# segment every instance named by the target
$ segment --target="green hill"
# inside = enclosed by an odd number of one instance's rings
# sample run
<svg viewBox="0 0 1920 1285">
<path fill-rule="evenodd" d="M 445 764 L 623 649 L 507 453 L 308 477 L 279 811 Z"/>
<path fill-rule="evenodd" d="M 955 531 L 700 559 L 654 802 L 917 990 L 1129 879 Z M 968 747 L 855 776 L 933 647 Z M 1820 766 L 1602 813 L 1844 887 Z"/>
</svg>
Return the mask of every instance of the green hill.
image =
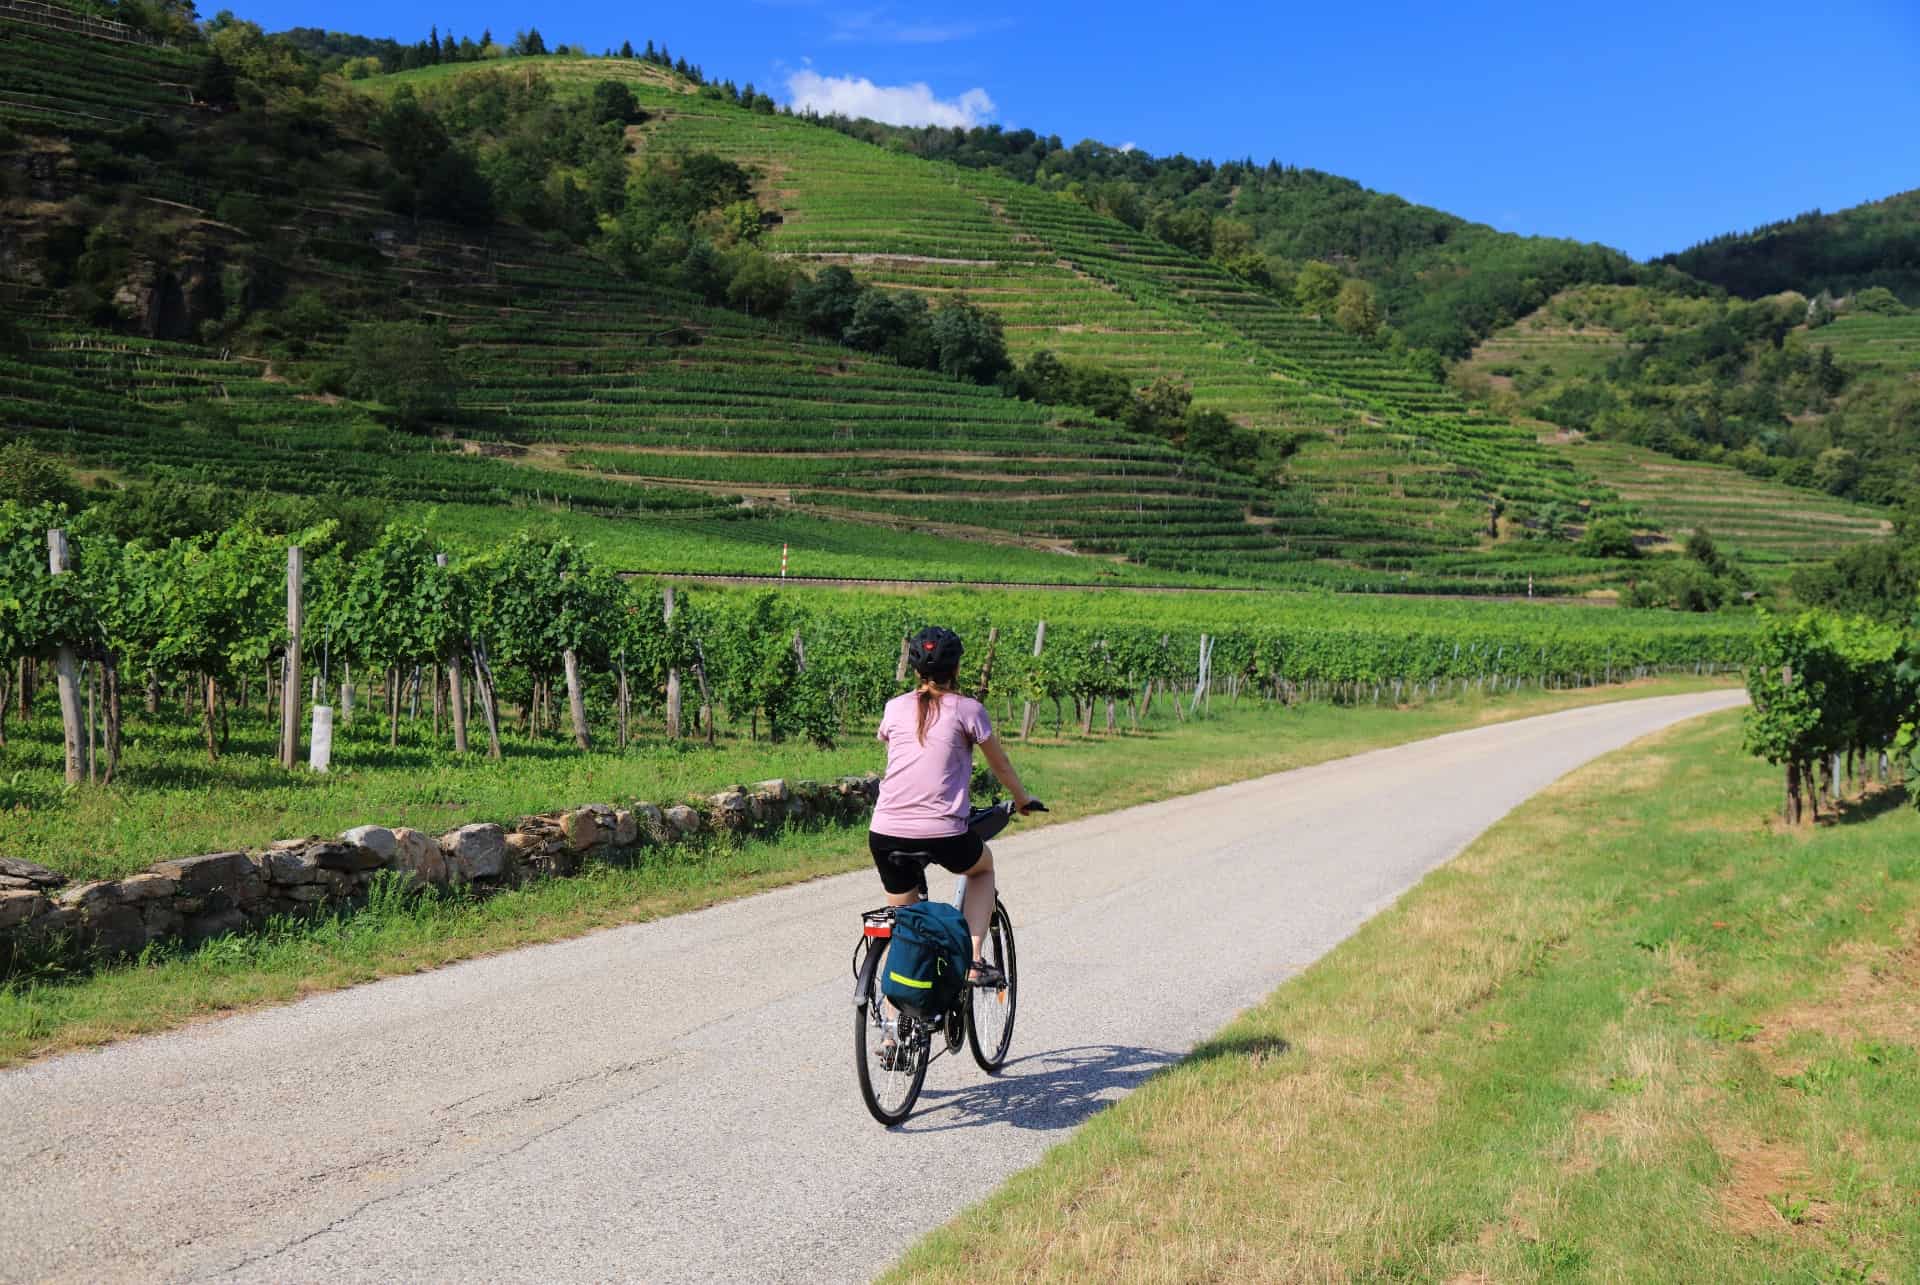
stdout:
<svg viewBox="0 0 1920 1285">
<path fill-rule="evenodd" d="M 1671 268 L 1646 272 L 1597 247 L 1507 237 L 1310 170 L 1149 157 L 997 131 L 911 131 L 798 117 L 655 60 L 568 55 L 489 58 L 373 75 L 386 44 L 309 30 L 278 40 L 223 18 L 163 45 L 56 29 L 0 16 L 0 150 L 6 157 L 0 389 L 7 428 L 111 484 L 163 478 L 432 508 L 448 531 L 542 521 L 590 535 L 635 565 L 742 571 L 797 532 L 840 574 L 892 572 L 1088 582 L 1193 576 L 1371 590 L 1577 592 L 1624 580 L 1624 562 L 1577 555 L 1569 542 L 1597 517 L 1624 517 L 1649 538 L 1691 525 L 1598 457 L 1539 440 L 1536 420 L 1850 498 L 1885 501 L 1913 485 L 1913 335 L 1897 299 L 1863 290 L 1827 303 L 1728 300 Z M 793 305 L 795 284 L 846 267 L 865 291 L 996 326 L 1015 364 L 1041 357 L 1180 399 L 1157 421 L 1116 405 L 1033 404 L 933 360 L 823 329 Z M 1341 300 L 1287 288 L 1313 259 L 1370 282 L 1400 324 L 1445 312 L 1477 335 L 1536 292 L 1578 282 L 1486 342 L 1447 388 L 1396 334 L 1369 339 Z M 403 328 L 448 392 L 408 409 L 353 366 L 379 347 L 366 322 Z M 745 169 L 742 191 L 645 223 L 631 213 L 705 162 Z M 1800 547 L 1750 552 L 1790 564 L 1820 555 L 1817 524 Z"/>
<path fill-rule="evenodd" d="M 1375 287 L 1382 320 L 1409 345 L 1455 359 L 1500 325 L 1543 304 L 1555 291 L 1574 284 L 1629 282 L 1650 275 L 1617 250 L 1564 239 L 1513 235 L 1365 187 L 1348 178 L 1274 161 L 1194 159 L 1183 154 L 1161 157 L 1086 140 L 1068 146 L 1058 137 L 986 124 L 969 130 L 899 127 L 835 116 L 822 120 L 830 128 L 910 154 L 1008 178 L 1080 203 L 1287 294 L 1306 264 L 1319 261 Z"/>
<path fill-rule="evenodd" d="M 1283 461 L 1272 480 L 1207 464 L 1163 440 L 1063 407 L 1044 408 L 809 338 L 796 326 L 710 305 L 672 279 L 623 277 L 566 230 L 577 171 L 553 168 L 528 205 L 497 177 L 521 118 L 480 126 L 425 163 L 391 135 L 385 103 L 403 85 L 457 107 L 478 67 L 442 66 L 348 85 L 322 75 L 286 45 L 226 29 L 222 69 L 198 54 L 52 31 L 0 18 L 8 65 L 39 69 L 0 110 L 24 183 L 6 205 L 16 253 L 7 292 L 27 330 L 0 365 L 9 426 L 106 478 L 175 477 L 264 490 L 326 489 L 401 502 L 558 510 L 664 524 L 779 515 L 911 527 L 982 541 L 981 564 L 1007 545 L 1127 558 L 1143 571 L 1062 559 L 1060 575 L 1139 578 L 1179 571 L 1335 587 L 1462 590 L 1589 585 L 1615 569 L 1550 543 L 1485 539 L 1489 508 L 1605 508 L 1607 497 L 1508 423 L 1473 411 L 1421 373 L 1186 252 L 1033 187 L 888 152 L 796 119 L 733 105 L 638 59 L 514 58 L 511 75 L 556 113 L 610 79 L 630 85 L 648 119 L 626 131 L 637 171 L 668 154 L 712 151 L 748 164 L 774 225 L 762 245 L 788 264 L 851 263 L 864 281 L 936 298 L 962 293 L 999 316 L 1016 360 L 1044 348 L 1144 383 L 1163 375 L 1191 386 L 1194 404 L 1265 436 L 1267 457 Z M 423 320 L 448 335 L 462 394 L 429 435 L 395 431 L 393 410 L 338 374 L 348 320 Z M 210 112 L 205 79 L 225 74 L 233 105 Z M 495 216 L 475 212 L 472 175 L 492 183 Z"/>
<path fill-rule="evenodd" d="M 998 177 L 934 164 L 859 142 L 798 119 L 744 111 L 722 101 L 649 91 L 640 96 L 652 119 L 643 127 L 648 149 L 711 149 L 758 168 L 764 202 L 777 206 L 782 220 L 766 242 L 772 249 L 813 264 L 846 263 L 874 282 L 939 297 L 960 293 L 1000 314 L 1016 358 L 1041 350 L 1123 371 L 1137 383 L 1167 374 L 1192 383 L 1196 406 L 1218 409 L 1245 426 L 1285 437 L 1292 450 L 1285 477 L 1313 500 L 1267 525 L 1286 553 L 1306 551 L 1362 566 L 1434 576 L 1525 574 L 1518 564 L 1540 559 L 1540 550 L 1481 552 L 1478 540 L 1489 498 L 1498 494 L 1517 507 L 1605 499 L 1535 446 L 1530 434 L 1480 414 L 1380 348 L 1358 341 L 1238 280 L 1221 268 L 1071 202 Z"/>
<path fill-rule="evenodd" d="M 1752 477 L 1788 484 L 1778 507 L 1812 491 L 1878 505 L 1898 505 L 1920 485 L 1920 319 L 1890 297 L 1862 293 L 1823 304 L 1793 292 L 1750 301 L 1669 289 L 1588 286 L 1562 292 L 1545 307 L 1490 336 L 1453 374 L 1454 385 L 1498 412 L 1536 418 L 1572 431 L 1648 447 L 1679 458 L 1734 465 Z"/>
<path fill-rule="evenodd" d="M 1208 540 L 1237 531 L 1273 543 L 1248 516 L 1277 498 L 1254 480 L 1229 475 L 1116 425 L 1072 423 L 987 389 L 854 353 L 654 284 L 625 281 L 593 258 L 521 226 L 468 227 L 395 215 L 382 193 L 394 177 L 354 100 L 313 79 L 308 102 L 325 113 L 296 132 L 274 130 L 273 112 L 189 110 L 185 91 L 201 64 L 164 48 L 114 44 L 0 18 L 9 68 L 38 63 L 35 91 L 0 102 L 8 146 L 38 178 L 5 207 L 26 268 L 6 283 L 18 332 L 0 362 L 0 399 L 8 428 L 98 474 L 485 508 L 518 522 L 529 507 L 620 519 L 601 542 L 638 550 L 678 550 L 672 568 L 720 571 L 675 532 L 706 530 L 719 517 L 751 524 L 784 511 L 830 517 L 849 507 L 882 526 L 924 526 L 929 509 L 943 514 L 938 540 L 875 540 L 888 554 L 832 567 L 838 573 L 964 574 L 990 578 L 1145 579 L 1217 561 Z M 382 408 L 323 389 L 345 320 L 354 315 L 419 318 L 446 326 L 465 385 L 459 411 L 430 436 L 390 431 Z M 1046 557 L 1048 547 L 1116 553 L 1145 531 L 1178 556 L 1135 570 L 1100 559 Z M 1019 523 L 976 523 L 973 512 L 999 498 L 1014 463 L 1025 477 Z M 938 477 L 900 466 L 903 445 L 941 423 Z M 194 158 L 240 154 L 246 170 L 182 175 L 182 148 Z M 607 63 L 615 76 L 674 84 L 650 67 Z M 637 541 L 625 525 L 639 519 L 668 529 L 661 540 Z M 889 497 L 902 516 L 838 498 Z M 904 499 L 942 489 L 956 493 L 938 505 Z M 275 185 L 275 162 L 297 169 L 297 182 Z M 792 526 L 767 530 L 760 541 L 778 545 Z M 233 342 L 224 353 L 195 336 Z"/>
</svg>

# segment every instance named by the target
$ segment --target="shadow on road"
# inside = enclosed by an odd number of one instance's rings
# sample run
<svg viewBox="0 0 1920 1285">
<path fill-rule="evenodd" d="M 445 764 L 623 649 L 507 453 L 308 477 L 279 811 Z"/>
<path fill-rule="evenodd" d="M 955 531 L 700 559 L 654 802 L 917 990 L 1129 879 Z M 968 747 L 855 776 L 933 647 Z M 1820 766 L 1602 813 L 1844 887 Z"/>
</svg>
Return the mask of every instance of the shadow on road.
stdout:
<svg viewBox="0 0 1920 1285">
<path fill-rule="evenodd" d="M 940 1090 L 930 1085 L 923 1092 L 916 1115 L 899 1130 L 910 1134 L 1005 1123 L 1023 1129 L 1070 1129 L 1160 1071 L 1180 1061 L 1180 1053 L 1126 1046 L 1095 1045 L 1037 1053 L 1008 1061 L 998 1078 L 956 1089 Z"/>
</svg>

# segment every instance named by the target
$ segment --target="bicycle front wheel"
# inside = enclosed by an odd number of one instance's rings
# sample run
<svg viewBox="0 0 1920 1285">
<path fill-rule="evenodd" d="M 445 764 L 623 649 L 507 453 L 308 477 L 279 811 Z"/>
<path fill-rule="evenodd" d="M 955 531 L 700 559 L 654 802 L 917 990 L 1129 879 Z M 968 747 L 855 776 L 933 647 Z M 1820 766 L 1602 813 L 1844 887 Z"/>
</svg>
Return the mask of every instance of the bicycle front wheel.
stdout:
<svg viewBox="0 0 1920 1285">
<path fill-rule="evenodd" d="M 854 1007 L 854 1052 L 860 1089 L 867 1109 L 877 1121 L 892 1128 L 909 1116 L 923 1085 L 931 1053 L 931 1034 L 924 1021 L 902 1015 L 887 1002 L 879 990 L 877 961 L 871 961 L 863 968 L 865 1003 Z"/>
<path fill-rule="evenodd" d="M 1010 1046 L 1017 1009 L 1017 956 L 1010 918 L 1004 905 L 997 898 L 987 937 L 982 943 L 982 955 L 986 961 L 996 966 L 1004 976 L 1004 985 L 995 987 L 971 986 L 968 991 L 967 1032 L 972 1055 L 980 1068 L 990 1074 L 997 1073 L 1005 1061 Z"/>
</svg>

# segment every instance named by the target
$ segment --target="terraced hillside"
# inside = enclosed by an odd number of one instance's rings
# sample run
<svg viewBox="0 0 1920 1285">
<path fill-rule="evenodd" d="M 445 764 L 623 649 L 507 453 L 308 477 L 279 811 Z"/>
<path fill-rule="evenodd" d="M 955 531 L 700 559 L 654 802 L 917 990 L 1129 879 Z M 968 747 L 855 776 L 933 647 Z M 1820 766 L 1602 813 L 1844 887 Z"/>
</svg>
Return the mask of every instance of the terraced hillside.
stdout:
<svg viewBox="0 0 1920 1285">
<path fill-rule="evenodd" d="M 1490 497 L 1536 505 L 1606 498 L 1522 431 L 1469 409 L 1394 361 L 1172 249 L 1036 191 L 896 156 L 793 119 L 756 114 L 697 95 L 645 64 L 572 58 L 518 60 L 515 67 L 585 88 L 605 74 L 630 80 L 652 118 L 636 142 L 651 147 L 711 148 L 753 164 L 784 219 L 772 245 L 806 262 L 853 261 L 864 278 L 935 294 L 964 292 L 1004 316 L 1016 354 L 1045 347 L 1119 368 L 1142 382 L 1162 372 L 1192 381 L 1198 404 L 1299 443 L 1288 485 L 1277 489 L 1191 460 L 1161 441 L 866 357 L 660 288 L 621 280 L 596 259 L 506 226 L 482 234 L 395 219 L 348 166 L 258 177 L 262 224 L 298 237 L 287 254 L 297 275 L 347 297 L 396 298 L 450 328 L 467 385 L 460 414 L 434 439 L 387 432 L 353 402 L 304 390 L 267 364 L 193 346 L 104 335 L 63 314 L 55 291 L 14 281 L 7 302 L 29 326 L 31 350 L 0 357 L 0 397 L 11 428 L 97 472 L 191 477 L 238 486 L 381 496 L 398 501 L 562 510 L 659 524 L 765 514 L 923 528 L 984 543 L 1097 555 L 1059 561 L 1066 578 L 1148 577 L 1174 571 L 1349 588 L 1508 589 L 1531 577 L 1578 587 L 1608 566 L 1482 538 Z M 130 124 L 200 119 L 188 102 L 194 62 L 175 51 L 91 39 L 0 18 L 8 65 L 46 68 L 6 109 L 44 197 L 66 194 L 75 149 L 113 147 Z M 149 235 L 201 246 L 212 262 L 250 235 L 212 212 L 227 193 L 154 165 L 117 181 L 112 195 L 143 210 Z M 460 72 L 439 68 L 366 83 L 372 92 Z"/>
<path fill-rule="evenodd" d="M 936 296 L 960 293 L 1000 313 L 1016 356 L 1044 349 L 1122 370 L 1138 383 L 1166 373 L 1192 382 L 1196 405 L 1222 410 L 1247 427 L 1289 434 L 1300 446 L 1290 473 L 1314 502 L 1278 517 L 1272 528 L 1298 549 L 1351 565 L 1440 576 L 1523 576 L 1539 551 L 1481 548 L 1490 496 L 1527 506 L 1605 500 L 1593 486 L 1506 421 L 1476 414 L 1447 391 L 1386 355 L 1242 284 L 1213 266 L 1070 203 L 1023 186 L 890 153 L 791 118 L 757 115 L 710 99 L 658 93 L 646 95 L 648 147 L 717 151 L 756 168 L 782 220 L 773 246 L 808 263 L 846 263 L 871 280 Z"/>
<path fill-rule="evenodd" d="M 1906 383 L 1920 384 L 1920 310 L 1906 315 L 1886 316 L 1867 313 L 1854 313 L 1842 316 L 1818 330 L 1796 334 L 1796 343 L 1829 347 L 1836 358 L 1851 368 L 1879 377 L 1890 378 Z"/>
<path fill-rule="evenodd" d="M 1753 478 L 1730 466 L 1685 461 L 1620 442 L 1581 441 L 1561 447 L 1582 469 L 1601 479 L 1673 542 L 1682 542 L 1698 528 L 1710 531 L 1720 549 L 1763 581 L 1784 580 L 1796 567 L 1829 560 L 1851 544 L 1887 537 L 1893 525 L 1881 510 Z"/>
<path fill-rule="evenodd" d="M 882 540 L 894 555 L 922 556 L 976 535 L 973 555 L 905 566 L 834 564 L 834 573 L 959 573 L 994 578 L 1151 579 L 1185 567 L 1223 571 L 1242 545 L 1279 546 L 1263 523 L 1285 496 L 1183 457 L 1163 442 L 1102 424 L 1059 424 L 1043 410 L 982 388 L 869 358 L 659 288 L 622 281 L 593 259 L 502 227 L 486 237 L 393 219 L 371 194 L 347 184 L 307 187 L 273 212 L 307 230 L 295 254 L 330 290 L 376 298 L 403 290 L 420 313 L 450 325 L 467 385 L 458 422 L 436 440 L 385 432 L 352 402 L 302 391 L 265 364 L 175 343 L 100 334 L 61 314 L 53 290 L 11 282 L 12 314 L 31 326 L 32 349 L 0 356 L 0 399 L 9 429 L 107 475 L 180 476 L 244 488 L 319 489 L 417 502 L 544 507 L 668 523 L 791 512 L 829 518 L 851 510 L 868 523 L 923 527 L 936 494 L 941 540 L 916 551 Z M 14 61 L 29 47 L 60 73 L 37 80 L 49 101 L 17 111 L 14 124 L 57 187 L 71 149 L 178 106 L 167 86 L 192 73 L 177 54 L 139 45 L 120 47 L 0 19 Z M 162 235 L 218 240 L 233 233 L 205 210 L 217 194 L 141 183 L 134 186 Z M 72 105 L 138 102 L 96 131 L 58 115 Z M 651 67 L 607 63 L 644 85 L 661 79 Z M 1266 564 L 1304 563 L 1309 554 L 1279 550 Z M 1037 551 L 1069 548 L 1096 558 L 1043 558 Z M 1132 554 L 1144 567 L 1116 568 L 1117 555 Z"/>
<path fill-rule="evenodd" d="M 1770 431 L 1775 440 L 1802 433 L 1803 461 L 1840 442 L 1820 434 L 1848 421 L 1883 453 L 1894 421 L 1920 402 L 1920 316 L 1847 312 L 1817 329 L 1797 324 L 1780 335 L 1784 353 L 1760 340 L 1761 358 L 1670 363 L 1675 383 L 1634 384 L 1618 377 L 1631 366 L 1637 345 L 1682 346 L 1695 343 L 1727 314 L 1724 301 L 1632 286 L 1588 286 L 1559 294 L 1546 306 L 1495 333 L 1452 373 L 1455 381 L 1512 414 L 1555 417 L 1564 395 L 1576 414 L 1586 407 L 1580 395 L 1614 399 L 1607 404 L 1687 416 L 1716 388 L 1747 376 L 1752 365 L 1789 357 L 1817 371 L 1820 349 L 1828 349 L 1845 377 L 1836 397 L 1811 397 L 1805 382 L 1781 381 Z M 1725 537 L 1740 559 L 1765 578 L 1777 578 L 1796 565 L 1828 559 L 1850 542 L 1878 537 L 1889 529 L 1884 508 L 1837 499 L 1814 488 L 1821 476 L 1809 465 L 1801 486 L 1773 481 L 1730 466 L 1685 460 L 1619 443 L 1578 442 L 1584 434 L 1541 425 L 1548 443 L 1634 505 L 1642 518 L 1667 536 L 1680 538 L 1700 524 Z M 1807 304 L 1801 296 L 1781 296 L 1781 305 L 1797 317 Z"/>
</svg>

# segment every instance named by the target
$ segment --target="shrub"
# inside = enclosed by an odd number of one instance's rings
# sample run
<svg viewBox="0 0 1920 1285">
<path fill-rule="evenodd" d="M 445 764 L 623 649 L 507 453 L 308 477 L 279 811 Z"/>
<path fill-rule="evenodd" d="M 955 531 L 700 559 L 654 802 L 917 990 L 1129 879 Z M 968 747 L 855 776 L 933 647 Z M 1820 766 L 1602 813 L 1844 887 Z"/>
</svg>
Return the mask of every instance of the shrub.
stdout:
<svg viewBox="0 0 1920 1285">
<path fill-rule="evenodd" d="M 645 118 L 630 89 L 625 83 L 615 80 L 603 80 L 596 83 L 592 93 L 590 111 L 595 124 L 613 123 L 629 124 L 641 122 Z"/>
<path fill-rule="evenodd" d="M 442 328 L 414 322 L 373 322 L 356 324 L 350 329 L 346 346 L 347 390 L 351 395 L 375 400 L 392 409 L 397 424 L 404 429 L 417 429 L 452 412 L 458 403 L 459 382 L 450 360 L 450 342 Z"/>
<path fill-rule="evenodd" d="M 49 504 L 76 505 L 81 495 L 69 471 L 56 460 L 41 453 L 24 441 L 16 441 L 0 448 L 0 500 L 13 501 L 27 507 Z"/>
<path fill-rule="evenodd" d="M 1589 525 L 1577 547 L 1582 556 L 1597 558 L 1635 559 L 1641 557 L 1641 550 L 1635 541 L 1631 527 L 1620 518 L 1601 518 Z"/>
</svg>

